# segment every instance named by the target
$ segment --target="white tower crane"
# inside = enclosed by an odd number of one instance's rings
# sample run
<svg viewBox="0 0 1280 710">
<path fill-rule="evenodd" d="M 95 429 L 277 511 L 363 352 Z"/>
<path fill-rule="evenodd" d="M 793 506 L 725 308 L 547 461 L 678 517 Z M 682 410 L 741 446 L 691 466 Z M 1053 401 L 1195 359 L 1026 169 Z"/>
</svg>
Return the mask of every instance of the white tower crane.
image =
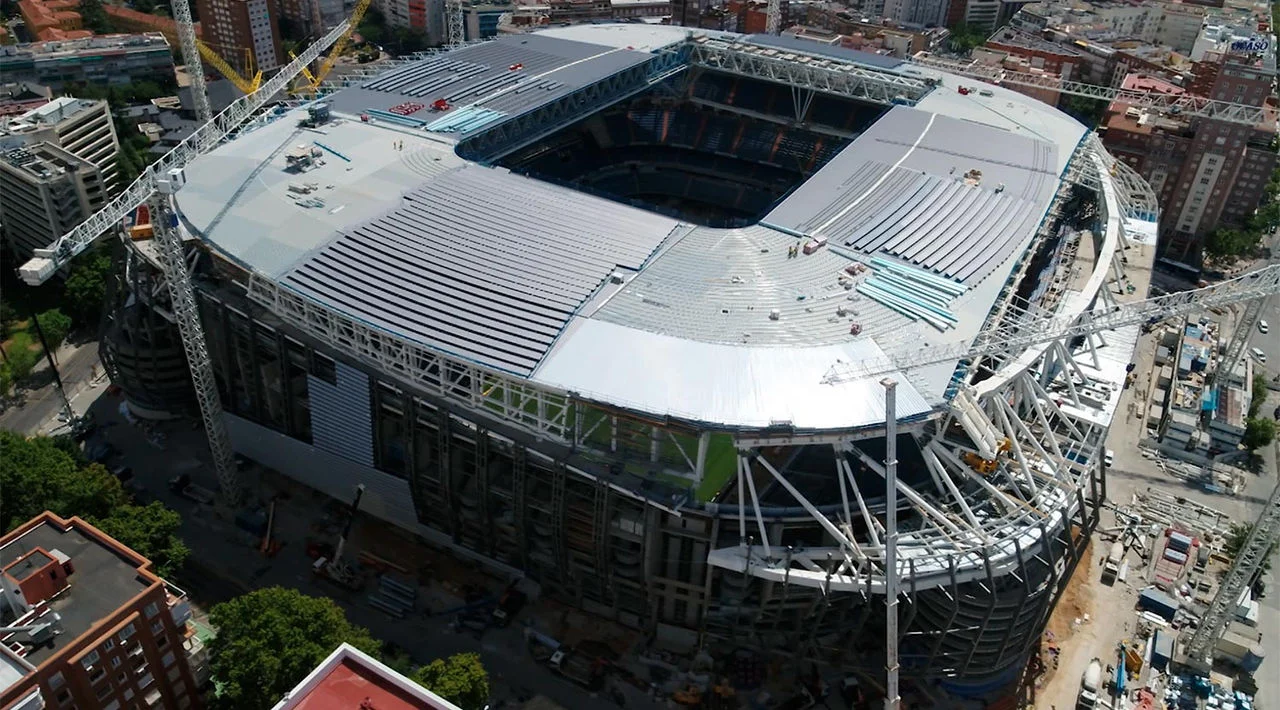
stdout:
<svg viewBox="0 0 1280 710">
<path fill-rule="evenodd" d="M 450 47 L 462 46 L 465 42 L 465 12 L 462 0 L 446 0 L 447 40 Z"/>
<path fill-rule="evenodd" d="M 170 201 L 185 180 L 183 168 L 198 156 L 212 149 L 292 81 L 309 64 L 344 34 L 348 23 L 344 22 L 316 42 L 252 94 L 242 97 L 156 162 L 128 188 L 98 212 L 46 249 L 37 250 L 37 256 L 19 269 L 22 279 L 38 286 L 101 235 L 115 228 L 141 204 L 149 204 L 160 267 L 163 273 L 191 372 L 223 499 L 231 504 L 237 502 L 240 492 L 229 440 L 225 429 L 213 371 L 195 303 L 195 297 L 183 253 L 182 241 Z M 175 7 L 185 7 L 185 0 L 179 0 Z"/>
<path fill-rule="evenodd" d="M 1222 581 L 1208 610 L 1201 619 L 1187 648 L 1187 656 L 1190 661 L 1212 665 L 1211 653 L 1232 620 L 1241 598 L 1264 563 L 1270 551 L 1280 537 L 1280 485 L 1277 485 L 1238 553 L 1232 566 Z"/>
<path fill-rule="evenodd" d="M 781 0 L 769 0 L 767 5 L 766 34 L 771 35 L 778 35 L 781 30 L 782 17 Z"/>
<path fill-rule="evenodd" d="M 212 119 L 212 113 L 206 88 L 202 62 L 198 49 L 194 26 L 188 0 L 173 0 L 171 6 L 178 32 L 181 51 L 190 83 L 190 89 L 197 119 L 201 123 L 206 123 Z"/>
</svg>

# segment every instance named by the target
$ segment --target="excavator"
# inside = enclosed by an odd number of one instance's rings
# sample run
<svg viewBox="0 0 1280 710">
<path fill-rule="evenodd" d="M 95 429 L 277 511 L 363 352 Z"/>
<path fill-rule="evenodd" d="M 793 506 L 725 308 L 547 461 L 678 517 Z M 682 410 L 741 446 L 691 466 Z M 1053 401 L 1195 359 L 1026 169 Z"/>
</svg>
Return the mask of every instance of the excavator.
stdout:
<svg viewBox="0 0 1280 710">
<path fill-rule="evenodd" d="M 965 463 L 976 472 L 987 476 L 996 470 L 999 460 L 998 458 L 992 459 L 985 459 L 975 452 L 965 452 L 962 457 Z M 1011 449 L 1011 439 L 1005 438 L 1000 441 L 997 450 L 997 456 L 1007 454 Z"/>
</svg>

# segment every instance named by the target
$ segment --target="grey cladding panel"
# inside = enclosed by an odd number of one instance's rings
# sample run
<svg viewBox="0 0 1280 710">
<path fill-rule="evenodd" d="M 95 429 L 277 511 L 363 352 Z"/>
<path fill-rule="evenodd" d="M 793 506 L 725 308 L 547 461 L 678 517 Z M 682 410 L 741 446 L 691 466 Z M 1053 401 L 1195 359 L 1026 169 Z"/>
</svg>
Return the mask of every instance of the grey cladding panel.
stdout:
<svg viewBox="0 0 1280 710">
<path fill-rule="evenodd" d="M 408 194 L 399 209 L 350 229 L 285 277 L 285 282 L 305 295 L 336 306 L 375 325 L 452 354 L 521 375 L 530 373 L 579 307 L 618 266 L 638 270 L 677 223 L 673 220 L 497 169 L 471 166 L 444 174 Z"/>
<path fill-rule="evenodd" d="M 373 466 L 373 444 L 370 402 L 369 379 L 366 374 L 339 362 L 335 362 L 336 386 L 312 375 L 308 375 L 308 388 L 314 445 L 320 449 L 367 466 Z"/>
<path fill-rule="evenodd" d="M 822 236 L 868 254 L 887 254 L 964 282 L 980 280 L 1018 251 L 1035 230 L 1057 187 L 1056 149 L 1051 143 L 899 106 L 874 125 L 769 214 L 766 221 L 806 234 Z M 970 185 L 964 178 L 972 169 L 981 172 L 981 179 Z"/>
</svg>

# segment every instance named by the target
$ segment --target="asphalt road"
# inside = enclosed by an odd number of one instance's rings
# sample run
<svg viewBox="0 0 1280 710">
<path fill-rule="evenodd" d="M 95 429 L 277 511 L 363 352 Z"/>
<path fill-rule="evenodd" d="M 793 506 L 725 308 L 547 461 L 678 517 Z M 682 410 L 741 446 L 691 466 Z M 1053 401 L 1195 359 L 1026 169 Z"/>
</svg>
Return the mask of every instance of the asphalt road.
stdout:
<svg viewBox="0 0 1280 710">
<path fill-rule="evenodd" d="M 27 392 L 25 403 L 20 406 L 13 406 L 0 413 L 0 428 L 27 434 L 46 433 L 64 406 L 53 385 L 47 384 Z M 79 347 L 65 346 L 59 349 L 58 369 L 68 396 L 74 398 L 94 383 L 94 379 L 101 371 L 97 342 L 91 341 Z M 30 378 L 35 381 L 51 382 L 43 360 L 41 366 Z"/>
</svg>

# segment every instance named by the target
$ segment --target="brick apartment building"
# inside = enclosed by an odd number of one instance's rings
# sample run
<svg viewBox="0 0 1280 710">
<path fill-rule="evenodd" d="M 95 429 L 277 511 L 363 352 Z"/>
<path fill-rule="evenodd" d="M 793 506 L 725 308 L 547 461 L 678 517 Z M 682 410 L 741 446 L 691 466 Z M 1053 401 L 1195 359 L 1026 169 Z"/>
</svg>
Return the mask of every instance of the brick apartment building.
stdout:
<svg viewBox="0 0 1280 710">
<path fill-rule="evenodd" d="M 280 9 L 275 0 L 197 0 L 196 4 L 202 27 L 203 39 L 233 67 L 246 74 L 251 68 L 246 66 L 246 49 L 252 59 L 254 71 L 269 71 L 286 63 L 280 40 L 279 19 Z"/>
<path fill-rule="evenodd" d="M 1216 228 L 1244 225 L 1256 209 L 1276 165 L 1276 118 L 1273 106 L 1263 123 L 1253 126 L 1163 112 L 1149 112 L 1117 100 L 1109 108 L 1100 128 L 1107 150 L 1136 169 L 1150 184 L 1162 206 L 1158 255 L 1164 264 L 1193 272 L 1199 270 L 1204 241 Z M 1214 79 L 1192 86 L 1211 99 L 1258 106 L 1266 106 L 1275 72 L 1273 63 L 1246 55 L 1213 53 L 1204 58 Z M 1155 79 L 1133 75 L 1125 79 L 1125 87 L 1177 91 L 1173 85 L 1149 86 Z"/>
<path fill-rule="evenodd" d="M 0 538 L 0 626 L 28 628 L 0 635 L 0 708 L 7 710 L 45 708 L 87 710 L 117 710 L 121 708 L 162 708 L 176 710 L 201 707 L 197 689 L 206 680 L 205 651 L 189 623 L 192 611 L 183 593 L 154 574 L 149 561 L 79 518 L 63 519 L 47 511 Z"/>
</svg>

